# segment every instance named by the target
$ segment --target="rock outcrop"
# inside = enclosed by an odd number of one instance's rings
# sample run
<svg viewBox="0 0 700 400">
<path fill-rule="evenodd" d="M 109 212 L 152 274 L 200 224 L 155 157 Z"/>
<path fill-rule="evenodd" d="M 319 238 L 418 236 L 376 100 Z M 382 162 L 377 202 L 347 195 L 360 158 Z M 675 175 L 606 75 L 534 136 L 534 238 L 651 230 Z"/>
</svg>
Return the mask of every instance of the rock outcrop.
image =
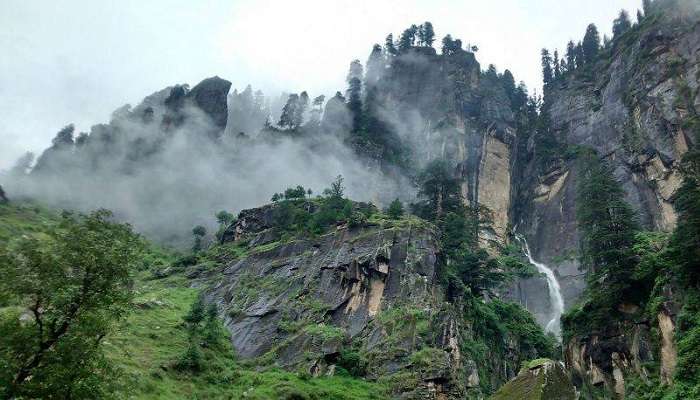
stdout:
<svg viewBox="0 0 700 400">
<path fill-rule="evenodd" d="M 516 377 L 501 388 L 489 400 L 575 400 L 579 397 L 570 379 L 563 363 L 550 360 L 542 359 L 528 363 L 524 366 Z"/>
<path fill-rule="evenodd" d="M 642 225 L 649 229 L 669 231 L 675 226 L 674 195 L 681 182 L 678 170 L 680 159 L 694 140 L 700 113 L 700 20 L 698 8 L 685 2 L 655 1 L 651 12 L 640 24 L 612 42 L 611 47 L 603 51 L 597 64 L 589 72 L 571 73 L 545 87 L 545 106 L 549 113 L 551 133 L 558 143 L 559 160 L 544 168 L 536 164 L 544 152 L 551 149 L 538 148 L 532 138 L 524 146 L 529 156 L 516 168 L 521 174 L 514 179 L 518 206 L 512 223 L 527 237 L 535 259 L 553 268 L 558 276 L 567 308 L 574 305 L 585 287 L 585 271 L 579 270 L 579 236 L 576 224 L 576 187 L 580 170 L 574 155 L 576 150 L 585 147 L 593 149 L 610 163 L 626 194 L 626 199 L 638 213 Z M 541 290 L 543 279 L 522 280 L 513 291 L 515 297 L 535 313 L 547 305 Z"/>
<path fill-rule="evenodd" d="M 279 203 L 242 211 L 237 221 L 226 230 L 216 257 L 217 268 L 197 278 L 206 283 L 207 300 L 218 305 L 238 356 L 316 375 L 331 374 L 339 367 L 352 369 L 350 353 L 363 358 L 363 376 L 388 382 L 395 394 L 407 399 L 454 399 L 482 395 L 484 387 L 497 387 L 515 374 L 520 363 L 538 355 L 521 346 L 520 338 L 512 335 L 507 338 L 488 337 L 485 357 L 488 365 L 478 365 L 467 345 L 476 337 L 471 321 L 464 318 L 466 304 L 447 301 L 439 279 L 439 248 L 435 227 L 424 221 L 411 217 L 395 220 L 384 220 L 353 227 L 340 225 L 319 236 L 290 236 L 279 230 L 275 218 Z M 314 213 L 313 201 L 301 205 Z M 355 202 L 358 211 L 370 206 Z"/>
</svg>

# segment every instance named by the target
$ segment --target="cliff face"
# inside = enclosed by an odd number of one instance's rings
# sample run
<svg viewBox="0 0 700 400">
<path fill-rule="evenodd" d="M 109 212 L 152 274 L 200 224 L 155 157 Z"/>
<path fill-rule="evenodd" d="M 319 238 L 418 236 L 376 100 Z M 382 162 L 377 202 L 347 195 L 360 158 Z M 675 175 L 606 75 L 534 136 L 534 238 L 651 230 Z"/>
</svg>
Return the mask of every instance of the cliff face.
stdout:
<svg viewBox="0 0 700 400">
<path fill-rule="evenodd" d="M 561 154 L 572 153 L 580 146 L 591 147 L 609 162 L 625 191 L 626 199 L 638 213 L 642 225 L 648 229 L 670 231 L 675 226 L 676 216 L 673 210 L 674 195 L 681 182 L 678 167 L 681 158 L 695 138 L 700 110 L 700 17 L 698 7 L 681 2 L 669 7 L 670 2 L 655 2 L 658 10 L 644 19 L 642 23 L 615 40 L 611 48 L 604 50 L 599 61 L 589 73 L 574 73 L 553 82 L 545 88 L 545 106 L 549 112 L 551 129 L 560 145 Z M 633 303 L 627 306 L 630 320 L 606 332 L 595 332 L 571 338 L 564 344 L 567 364 L 574 373 L 577 385 L 590 388 L 604 387 L 607 392 L 622 398 L 630 375 L 644 379 L 652 373 L 643 367 L 648 361 L 660 366 L 661 382 L 668 382 L 676 357 L 672 338 L 675 325 L 674 296 L 666 295 L 664 308 L 655 318 L 635 317 L 640 314 Z M 577 258 L 579 247 L 576 223 L 576 184 L 581 171 L 574 157 L 561 156 L 554 166 L 541 172 L 532 161 L 522 167 L 526 172 L 518 186 L 525 202 L 523 212 L 516 217 L 527 236 L 535 258 L 555 269 L 561 285 L 567 309 L 575 303 L 585 286 L 585 277 Z M 542 280 L 530 279 L 518 283 L 513 294 L 537 314 L 539 307 L 547 306 L 547 299 L 542 296 Z M 527 147 L 534 160 L 540 150 L 531 139 Z M 659 352 L 650 332 L 660 332 Z M 595 397 L 593 389 L 586 394 Z"/>
<path fill-rule="evenodd" d="M 615 40 L 611 48 L 602 50 L 601 58 L 591 71 L 568 74 L 548 85 L 545 90 L 545 106 L 549 113 L 551 132 L 559 143 L 561 156 L 554 166 L 542 171 L 535 166 L 536 159 L 543 149 L 537 148 L 531 138 L 525 150 L 531 154 L 531 160 L 517 167 L 526 172 L 515 183 L 524 207 L 514 221 L 527 236 L 535 258 L 555 269 L 561 284 L 567 309 L 574 304 L 585 286 L 585 277 L 577 258 L 579 248 L 576 224 L 576 187 L 579 168 L 575 159 L 565 157 L 582 146 L 593 148 L 612 165 L 616 177 L 622 184 L 628 201 L 638 212 L 642 224 L 648 228 L 668 231 L 675 227 L 674 194 L 681 182 L 678 169 L 680 159 L 694 139 L 695 119 L 700 111 L 700 93 L 697 88 L 700 77 L 700 27 L 698 14 L 684 7 L 668 7 L 645 18 L 642 23 Z M 514 291 L 521 302 L 536 312 L 548 302 L 541 295 L 541 279 L 520 282 Z"/>
<path fill-rule="evenodd" d="M 496 74 L 482 73 L 473 53 L 461 50 L 449 55 L 437 55 L 434 49 L 424 47 L 412 49 L 393 58 L 375 87 L 379 94 L 374 100 L 381 118 L 388 122 L 407 148 L 412 149 L 411 160 L 413 166 L 419 167 L 434 159 L 446 159 L 453 163 L 457 175 L 461 178 L 463 197 L 472 207 L 483 206 L 490 211 L 492 224 L 480 233 L 484 243 L 505 242 L 510 218 L 511 201 L 510 183 L 515 137 L 514 117 L 509 100 Z"/>
<path fill-rule="evenodd" d="M 478 352 L 487 362 L 478 366 L 473 347 L 477 335 L 472 324 L 476 322 L 465 317 L 467 303 L 447 301 L 439 279 L 439 249 L 434 226 L 412 217 L 395 220 L 371 220 L 366 225 L 351 227 L 343 224 L 315 238 L 289 236 L 278 229 L 275 216 L 279 205 L 273 205 L 242 211 L 237 222 L 227 229 L 213 259 L 217 267 L 200 276 L 196 266 L 193 273 L 205 285 L 208 300 L 218 305 L 238 356 L 316 375 L 333 374 L 338 366 L 348 369 L 361 368 L 364 376 L 386 382 L 394 393 L 408 399 L 418 399 L 479 397 L 485 388 L 497 387 L 514 376 L 521 362 L 537 356 L 537 352 L 523 344 L 517 335 L 486 338 L 487 346 Z M 363 360 L 362 367 L 351 363 L 353 353 Z"/>
</svg>

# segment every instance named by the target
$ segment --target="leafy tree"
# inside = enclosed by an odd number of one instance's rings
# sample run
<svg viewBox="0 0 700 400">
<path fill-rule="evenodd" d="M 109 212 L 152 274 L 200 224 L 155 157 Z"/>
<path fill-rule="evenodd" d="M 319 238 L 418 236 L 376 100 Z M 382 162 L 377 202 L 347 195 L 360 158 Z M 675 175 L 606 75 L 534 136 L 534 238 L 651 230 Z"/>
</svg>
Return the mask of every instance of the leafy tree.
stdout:
<svg viewBox="0 0 700 400">
<path fill-rule="evenodd" d="M 585 63 L 590 64 L 594 63 L 597 59 L 600 46 L 600 36 L 596 26 L 593 24 L 589 24 L 586 30 L 583 40 L 582 45 L 583 55 Z"/>
<path fill-rule="evenodd" d="M 627 11 L 623 9 L 620 12 L 618 17 L 613 22 L 613 34 L 614 38 L 616 38 L 623 34 L 631 28 L 631 23 Z"/>
<path fill-rule="evenodd" d="M 291 188 L 291 187 L 286 189 L 283 195 L 285 200 L 293 200 L 304 199 L 306 195 L 306 189 L 303 187 L 299 185 L 295 186 L 297 187 Z"/>
<path fill-rule="evenodd" d="M 450 55 L 454 54 L 460 50 L 461 50 L 462 44 L 461 40 L 457 39 L 458 40 L 453 40 L 452 36 L 449 34 L 442 39 L 442 48 L 441 50 L 443 55 Z"/>
<path fill-rule="evenodd" d="M 391 202 L 387 210 L 387 213 L 391 219 L 399 219 L 404 213 L 404 208 L 402 203 L 397 197 L 395 200 Z"/>
<path fill-rule="evenodd" d="M 102 345 L 104 337 L 112 330 L 114 323 L 126 315 L 133 295 L 132 276 L 143 248 L 143 242 L 128 225 L 111 223 L 111 212 L 100 210 L 87 215 L 64 213 L 58 226 L 50 228 L 41 236 L 23 236 L 8 244 L 0 245 L 0 293 L 17 306 L 0 313 L 0 392 L 2 398 L 92 398 L 109 397 L 114 373 L 104 357 Z M 29 318 L 20 318 L 20 314 L 27 314 Z"/>
<path fill-rule="evenodd" d="M 216 215 L 217 222 L 221 225 L 227 225 L 234 221 L 236 217 L 232 214 L 224 210 L 221 211 L 219 211 Z"/>
<path fill-rule="evenodd" d="M 545 85 L 549 84 L 553 80 L 552 59 L 548 50 L 544 48 L 541 51 L 541 60 L 543 77 L 543 81 Z"/>
<path fill-rule="evenodd" d="M 195 226 L 192 230 L 192 233 L 194 236 L 193 252 L 198 252 L 202 250 L 203 242 L 203 238 L 206 234 L 206 228 L 200 225 L 197 225 L 199 226 Z"/>
<path fill-rule="evenodd" d="M 426 21 L 420 27 L 419 31 L 419 35 L 420 43 L 425 46 L 432 47 L 435 39 L 434 38 L 435 35 L 434 30 L 432 23 Z"/>
<path fill-rule="evenodd" d="M 330 188 L 325 189 L 323 193 L 327 196 L 334 199 L 343 199 L 345 187 L 343 183 L 344 179 L 342 175 L 338 175 L 334 181 L 331 184 Z"/>
</svg>

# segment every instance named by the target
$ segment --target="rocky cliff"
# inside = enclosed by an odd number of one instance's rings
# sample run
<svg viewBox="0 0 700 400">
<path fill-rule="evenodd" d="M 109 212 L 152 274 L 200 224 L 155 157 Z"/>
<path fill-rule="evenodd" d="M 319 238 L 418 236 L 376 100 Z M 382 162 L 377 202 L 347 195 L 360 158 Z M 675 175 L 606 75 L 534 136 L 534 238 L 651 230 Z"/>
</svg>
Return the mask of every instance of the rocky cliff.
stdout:
<svg viewBox="0 0 700 400">
<path fill-rule="evenodd" d="M 484 337 L 475 319 L 467 317 L 478 304 L 447 301 L 440 279 L 440 248 L 435 227 L 413 216 L 391 221 L 368 205 L 356 204 L 356 208 L 370 214 L 368 222 L 358 225 L 339 225 L 318 236 L 292 235 L 281 230 L 278 221 L 279 203 L 257 209 L 244 210 L 222 236 L 222 244 L 211 250 L 209 264 L 194 266 L 190 275 L 204 285 L 207 298 L 218 305 L 237 355 L 260 365 L 274 365 L 314 375 L 333 374 L 340 367 L 370 379 L 387 383 L 396 396 L 408 399 L 437 399 L 478 398 L 514 376 L 522 361 L 541 355 L 537 347 L 515 332 Z M 299 207 L 315 212 L 314 202 L 301 202 Z M 534 328 L 534 321 L 520 324 Z M 505 316 L 499 323 L 512 323 Z"/>
<path fill-rule="evenodd" d="M 669 231 L 675 226 L 676 216 L 673 210 L 674 194 L 682 182 L 678 169 L 681 157 L 694 142 L 700 113 L 700 13 L 696 3 L 657 1 L 641 23 L 614 40 L 603 52 L 599 61 L 588 71 L 567 74 L 545 87 L 544 108 L 549 113 L 551 133 L 557 141 L 558 160 L 543 168 L 538 162 L 547 149 L 537 147 L 533 137 L 525 144 L 531 158 L 524 165 L 519 188 L 524 208 L 516 217 L 519 229 L 526 233 L 536 258 L 554 268 L 561 284 L 567 309 L 574 305 L 585 287 L 585 271 L 581 271 L 578 259 L 579 241 L 576 223 L 576 187 L 581 168 L 574 157 L 578 148 L 592 148 L 614 167 L 615 178 L 622 183 L 628 201 L 638 213 L 641 222 L 647 229 Z M 567 365 L 575 372 L 577 384 L 605 387 L 605 391 L 624 397 L 625 377 L 659 374 L 666 383 L 675 362 L 673 346 L 674 309 L 673 298 L 664 300 L 669 305 L 653 319 L 641 315 L 632 303 L 625 311 L 632 316 L 629 321 L 606 332 L 589 332 L 590 335 L 573 337 L 565 345 Z M 549 305 L 542 294 L 542 279 L 530 279 L 518 283 L 514 294 L 534 312 Z M 661 332 L 660 351 L 650 337 L 650 331 Z M 661 365 L 660 371 L 650 372 L 643 367 L 648 362 Z"/>
</svg>

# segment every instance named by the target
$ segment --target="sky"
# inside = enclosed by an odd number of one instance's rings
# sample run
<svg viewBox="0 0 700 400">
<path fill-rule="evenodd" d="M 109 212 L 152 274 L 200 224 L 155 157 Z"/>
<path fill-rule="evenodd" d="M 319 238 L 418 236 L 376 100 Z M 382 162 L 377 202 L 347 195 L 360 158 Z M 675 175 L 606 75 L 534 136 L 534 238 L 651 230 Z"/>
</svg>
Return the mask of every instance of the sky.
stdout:
<svg viewBox="0 0 700 400">
<path fill-rule="evenodd" d="M 298 0 L 294 1 L 236 0 L 193 1 L 189 0 L 63 0 L 1 0 L 0 6 L 0 170 L 8 168 L 26 151 L 41 152 L 61 127 L 74 122 L 78 131 L 88 131 L 93 124 L 107 122 L 112 111 L 127 103 L 135 105 L 148 94 L 177 83 L 195 84 L 205 78 L 217 75 L 229 80 L 240 90 L 249 84 L 276 98 L 281 91 L 292 92 L 306 90 L 313 96 L 323 94 L 330 95 L 343 88 L 349 62 L 356 58 L 365 61 L 374 43 L 382 43 L 389 32 L 396 37 L 408 26 L 431 20 L 436 30 L 436 46 L 446 33 L 479 47 L 477 57 L 483 68 L 494 63 L 500 72 L 508 68 L 533 91 L 541 88 L 539 52 L 542 47 L 564 49 L 568 39 L 581 40 L 587 24 L 594 22 L 603 34 L 611 31 L 612 21 L 624 7 L 633 17 L 642 0 L 351 0 Z"/>
</svg>

